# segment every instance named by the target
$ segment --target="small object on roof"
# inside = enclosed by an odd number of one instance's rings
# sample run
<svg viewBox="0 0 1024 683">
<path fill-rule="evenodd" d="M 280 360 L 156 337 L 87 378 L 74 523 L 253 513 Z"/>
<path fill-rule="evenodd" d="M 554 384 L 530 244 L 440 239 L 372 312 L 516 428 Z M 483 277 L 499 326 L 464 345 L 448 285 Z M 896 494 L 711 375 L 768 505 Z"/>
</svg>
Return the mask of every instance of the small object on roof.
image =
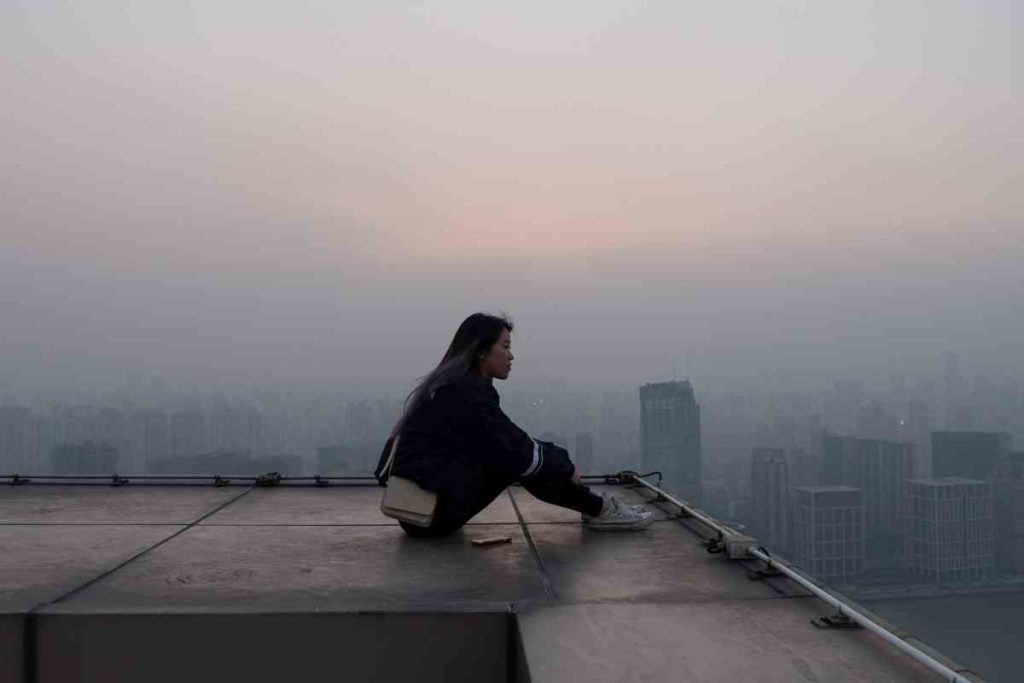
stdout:
<svg viewBox="0 0 1024 683">
<path fill-rule="evenodd" d="M 499 544 L 510 542 L 512 540 L 510 536 L 489 536 L 491 537 L 475 538 L 470 541 L 475 545 L 479 546 Z"/>
</svg>

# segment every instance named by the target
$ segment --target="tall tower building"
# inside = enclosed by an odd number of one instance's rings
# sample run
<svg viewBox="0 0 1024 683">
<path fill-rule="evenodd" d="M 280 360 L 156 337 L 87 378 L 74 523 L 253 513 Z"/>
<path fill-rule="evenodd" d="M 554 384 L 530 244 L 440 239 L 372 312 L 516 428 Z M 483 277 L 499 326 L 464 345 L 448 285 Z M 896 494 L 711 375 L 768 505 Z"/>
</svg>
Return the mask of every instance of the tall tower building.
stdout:
<svg viewBox="0 0 1024 683">
<path fill-rule="evenodd" d="M 759 540 L 771 550 L 787 553 L 790 543 L 790 530 L 791 520 L 788 464 L 782 449 L 766 448 L 758 448 L 753 451 L 751 458 L 751 514 Z"/>
<path fill-rule="evenodd" d="M 645 384 L 640 389 L 640 467 L 643 472 L 655 470 L 662 472 L 664 486 L 669 492 L 674 493 L 691 502 L 699 503 L 701 496 L 701 446 L 700 413 L 690 381 Z"/>
<path fill-rule="evenodd" d="M 913 443 L 915 448 L 914 478 L 926 478 L 931 476 L 931 424 L 929 408 L 928 404 L 923 400 L 915 399 L 908 404 L 907 417 L 904 422 L 901 440 Z"/>
<path fill-rule="evenodd" d="M 956 477 L 911 480 L 907 486 L 907 507 L 905 540 L 907 569 L 930 580 L 960 580 L 987 577 L 994 569 L 994 518 L 992 486 L 989 482 Z"/>
<path fill-rule="evenodd" d="M 592 436 L 588 433 L 580 433 L 575 436 L 574 445 L 574 450 L 571 455 L 577 467 L 582 474 L 596 474 L 594 456 L 594 441 Z"/>
<path fill-rule="evenodd" d="M 164 410 L 152 410 L 139 414 L 138 419 L 141 425 L 141 436 L 143 460 L 147 469 L 153 463 L 170 455 L 170 435 L 168 418 Z"/>
<path fill-rule="evenodd" d="M 998 432 L 960 431 L 934 431 L 931 435 L 932 457 L 932 473 L 935 478 L 956 477 L 987 480 L 994 477 L 1005 462 L 1011 449 L 1012 438 L 1009 434 Z"/>
<path fill-rule="evenodd" d="M 183 455 L 193 456 L 205 451 L 207 440 L 205 415 L 200 411 L 192 409 L 174 411 L 170 417 L 169 426 L 171 454 L 176 456 Z"/>
<path fill-rule="evenodd" d="M 995 537 L 1000 540 L 995 547 L 996 569 L 1024 575 L 1024 451 L 1010 452 L 992 482 L 995 526 Z"/>
<path fill-rule="evenodd" d="M 822 483 L 828 485 L 845 485 L 862 489 L 866 528 L 869 536 L 877 533 L 898 534 L 902 532 L 903 499 L 905 482 L 913 478 L 914 464 L 914 449 L 913 444 L 824 434 L 822 438 Z"/>
<path fill-rule="evenodd" d="M 964 376 L 961 369 L 959 356 L 954 353 L 946 353 L 945 358 L 944 402 L 945 414 L 945 428 L 950 430 L 957 429 L 971 429 L 973 425 L 973 417 L 972 412 L 967 404 L 970 392 L 970 384 Z"/>
<path fill-rule="evenodd" d="M 817 487 L 798 487 L 793 490 L 794 512 L 794 546 L 796 563 L 816 577 L 828 582 L 844 582 L 852 580 L 864 570 L 864 539 L 863 508 L 860 488 L 844 486 L 821 486 Z"/>
<path fill-rule="evenodd" d="M 109 474 L 117 472 L 119 456 L 116 446 L 109 443 L 97 443 L 89 441 L 79 444 L 62 444 L 54 447 L 50 455 L 53 472 L 57 474 Z"/>
<path fill-rule="evenodd" d="M 30 411 L 27 407 L 19 406 L 0 406 L 0 472 L 9 473 L 25 472 L 32 467 L 27 455 L 29 441 Z"/>
<path fill-rule="evenodd" d="M 790 449 L 787 460 L 789 472 L 790 486 L 812 486 L 820 483 L 820 445 L 813 451 L 800 447 Z"/>
</svg>

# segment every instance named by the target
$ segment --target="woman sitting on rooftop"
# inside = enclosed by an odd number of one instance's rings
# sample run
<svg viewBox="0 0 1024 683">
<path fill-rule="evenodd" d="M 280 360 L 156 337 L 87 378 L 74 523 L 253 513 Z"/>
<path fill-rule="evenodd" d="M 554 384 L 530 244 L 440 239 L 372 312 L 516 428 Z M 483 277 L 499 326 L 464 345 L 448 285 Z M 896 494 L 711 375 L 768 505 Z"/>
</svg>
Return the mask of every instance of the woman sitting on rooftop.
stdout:
<svg viewBox="0 0 1024 683">
<path fill-rule="evenodd" d="M 607 491 L 598 496 L 582 483 L 567 450 L 550 442 L 534 439 L 509 419 L 501 409 L 493 379 L 507 379 L 512 364 L 511 340 L 512 322 L 506 318 L 476 312 L 462 322 L 440 364 L 420 381 L 409 395 L 402 415 L 393 427 L 374 475 L 383 486 L 391 473 L 410 480 L 438 496 L 431 524 L 425 528 L 400 520 L 401 527 L 412 536 L 441 536 L 453 533 L 489 504 L 515 481 L 540 500 L 580 512 L 584 524 L 596 530 L 631 530 L 644 528 L 653 521 L 653 515 L 639 506 L 628 507 Z M 400 435 L 389 473 L 386 464 L 396 435 Z"/>
</svg>

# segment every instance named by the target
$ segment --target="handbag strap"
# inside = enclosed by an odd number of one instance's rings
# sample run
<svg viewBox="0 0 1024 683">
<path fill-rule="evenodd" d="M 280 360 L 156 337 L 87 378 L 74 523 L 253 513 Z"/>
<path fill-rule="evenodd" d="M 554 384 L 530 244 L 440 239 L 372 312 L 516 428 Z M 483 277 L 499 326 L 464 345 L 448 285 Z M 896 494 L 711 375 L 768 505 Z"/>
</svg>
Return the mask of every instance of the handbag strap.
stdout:
<svg viewBox="0 0 1024 683">
<path fill-rule="evenodd" d="M 394 460 L 398 442 L 400 435 L 396 435 L 394 438 L 387 462 L 385 466 L 385 473 L 386 471 L 385 479 L 390 478 L 390 473 L 392 465 Z"/>
</svg>

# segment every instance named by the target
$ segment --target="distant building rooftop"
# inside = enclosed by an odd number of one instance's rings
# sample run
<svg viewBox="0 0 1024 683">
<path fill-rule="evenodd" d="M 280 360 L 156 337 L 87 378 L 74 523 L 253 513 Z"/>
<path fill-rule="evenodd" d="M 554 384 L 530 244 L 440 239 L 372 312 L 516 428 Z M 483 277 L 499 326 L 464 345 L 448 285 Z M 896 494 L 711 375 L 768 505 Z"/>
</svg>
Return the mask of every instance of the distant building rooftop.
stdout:
<svg viewBox="0 0 1024 683">
<path fill-rule="evenodd" d="M 758 562 L 729 560 L 702 547 L 699 525 L 640 489 L 607 485 L 630 503 L 647 502 L 659 520 L 643 532 L 601 533 L 582 526 L 578 514 L 540 502 L 518 487 L 511 488 L 453 537 L 414 540 L 378 511 L 382 490 L 375 485 L 271 486 L 32 484 L 0 486 L 0 681 L 303 681 L 712 681 L 763 680 L 927 681 L 939 678 L 865 629 L 819 629 L 810 621 L 833 610 L 785 577 L 747 578 Z M 494 535 L 511 536 L 511 543 L 475 547 L 469 540 Z"/>
<path fill-rule="evenodd" d="M 948 476 L 950 477 L 924 478 L 907 480 L 909 483 L 933 486 L 954 486 L 968 484 L 987 484 L 983 480 L 960 477 Z"/>
<path fill-rule="evenodd" d="M 860 492 L 861 488 L 843 485 L 823 485 L 821 486 L 803 486 L 793 487 L 793 489 L 815 493 L 832 492 Z"/>
</svg>

